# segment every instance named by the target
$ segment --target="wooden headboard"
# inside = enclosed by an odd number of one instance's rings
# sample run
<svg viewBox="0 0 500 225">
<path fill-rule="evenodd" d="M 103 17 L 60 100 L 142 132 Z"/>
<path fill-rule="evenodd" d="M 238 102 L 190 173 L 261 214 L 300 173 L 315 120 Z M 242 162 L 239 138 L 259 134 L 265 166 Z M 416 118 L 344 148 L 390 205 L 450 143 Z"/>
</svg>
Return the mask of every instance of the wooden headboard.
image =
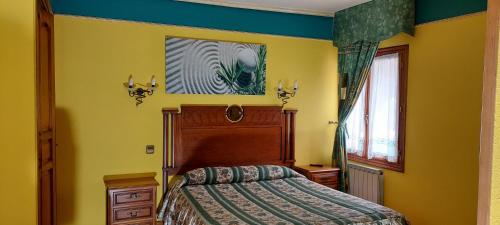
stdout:
<svg viewBox="0 0 500 225">
<path fill-rule="evenodd" d="M 295 137 L 295 115 L 298 110 L 283 110 L 281 106 L 242 106 L 244 112 L 241 121 L 233 123 L 226 118 L 227 105 L 183 105 L 179 108 L 163 108 L 163 115 L 163 186 L 165 191 L 167 187 L 168 175 L 178 175 L 190 170 L 202 167 L 215 166 L 260 165 L 268 164 L 293 166 L 295 159 L 294 155 Z"/>
</svg>

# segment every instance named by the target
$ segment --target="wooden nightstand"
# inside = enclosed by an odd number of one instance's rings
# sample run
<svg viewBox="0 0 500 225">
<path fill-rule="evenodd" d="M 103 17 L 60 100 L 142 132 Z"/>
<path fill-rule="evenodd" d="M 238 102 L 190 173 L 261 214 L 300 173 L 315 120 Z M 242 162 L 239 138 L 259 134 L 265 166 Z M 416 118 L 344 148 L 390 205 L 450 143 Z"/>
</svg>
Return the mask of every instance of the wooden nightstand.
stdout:
<svg viewBox="0 0 500 225">
<path fill-rule="evenodd" d="M 293 169 L 302 174 L 312 181 L 316 182 L 334 189 L 338 189 L 338 177 L 340 169 L 339 168 L 335 168 L 328 166 L 319 167 L 311 166 L 294 166 L 294 168 Z"/>
<path fill-rule="evenodd" d="M 156 190 L 158 183 L 154 178 L 157 173 L 143 173 L 139 174 L 134 174 L 112 175 L 105 176 L 104 180 L 106 188 L 107 198 L 107 225 L 154 225 L 156 220 Z"/>
</svg>

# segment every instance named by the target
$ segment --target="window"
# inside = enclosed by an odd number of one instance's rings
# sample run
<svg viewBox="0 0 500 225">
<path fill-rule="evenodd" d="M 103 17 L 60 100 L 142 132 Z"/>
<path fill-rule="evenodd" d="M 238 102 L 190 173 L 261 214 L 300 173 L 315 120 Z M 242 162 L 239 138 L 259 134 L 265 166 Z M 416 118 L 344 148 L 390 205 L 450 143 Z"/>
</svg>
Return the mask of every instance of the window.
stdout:
<svg viewBox="0 0 500 225">
<path fill-rule="evenodd" d="M 360 162 L 379 167 L 404 172 L 405 117 L 406 107 L 406 88 L 408 61 L 408 45 L 379 49 L 372 65 L 369 76 L 355 105 L 347 121 L 348 138 L 346 143 L 349 160 Z"/>
</svg>

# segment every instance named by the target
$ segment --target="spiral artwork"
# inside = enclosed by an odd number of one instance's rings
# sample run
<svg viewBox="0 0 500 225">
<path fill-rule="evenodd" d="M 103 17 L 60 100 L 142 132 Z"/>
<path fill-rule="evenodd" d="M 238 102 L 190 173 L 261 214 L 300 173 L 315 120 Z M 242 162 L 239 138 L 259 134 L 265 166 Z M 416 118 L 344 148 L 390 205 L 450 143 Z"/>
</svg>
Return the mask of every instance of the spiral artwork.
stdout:
<svg viewBox="0 0 500 225">
<path fill-rule="evenodd" d="M 166 59 L 166 92 L 169 94 L 225 94 L 248 95 L 265 95 L 265 89 L 266 57 L 267 50 L 265 45 L 205 40 L 171 37 L 167 37 L 165 41 Z"/>
</svg>

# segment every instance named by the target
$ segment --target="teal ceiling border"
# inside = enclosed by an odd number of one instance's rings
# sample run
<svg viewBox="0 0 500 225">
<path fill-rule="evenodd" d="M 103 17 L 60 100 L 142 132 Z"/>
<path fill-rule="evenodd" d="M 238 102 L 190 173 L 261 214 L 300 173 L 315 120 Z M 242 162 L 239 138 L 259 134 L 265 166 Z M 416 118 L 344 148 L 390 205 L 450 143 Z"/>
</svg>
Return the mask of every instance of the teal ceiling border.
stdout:
<svg viewBox="0 0 500 225">
<path fill-rule="evenodd" d="M 474 13 L 478 12 L 485 11 L 487 7 L 487 0 L 415 0 L 416 8 L 416 24 L 420 24 L 453 17 Z"/>
<path fill-rule="evenodd" d="M 332 17 L 327 17 L 304 15 L 246 9 L 234 8 L 184 2 L 179 2 L 172 0 L 52 0 L 53 11 L 57 14 L 61 14 L 136 21 L 176 25 L 207 28 L 278 35 L 322 39 L 332 39 Z"/>
<path fill-rule="evenodd" d="M 55 14 L 61 14 L 125 20 L 155 23 L 226 30 L 277 35 L 332 40 L 333 19 L 328 17 L 304 15 L 246 9 L 200 4 L 170 0 L 51 0 Z M 416 23 L 419 24 L 477 12 L 485 11 L 487 6 L 487 0 L 416 0 Z"/>
</svg>

